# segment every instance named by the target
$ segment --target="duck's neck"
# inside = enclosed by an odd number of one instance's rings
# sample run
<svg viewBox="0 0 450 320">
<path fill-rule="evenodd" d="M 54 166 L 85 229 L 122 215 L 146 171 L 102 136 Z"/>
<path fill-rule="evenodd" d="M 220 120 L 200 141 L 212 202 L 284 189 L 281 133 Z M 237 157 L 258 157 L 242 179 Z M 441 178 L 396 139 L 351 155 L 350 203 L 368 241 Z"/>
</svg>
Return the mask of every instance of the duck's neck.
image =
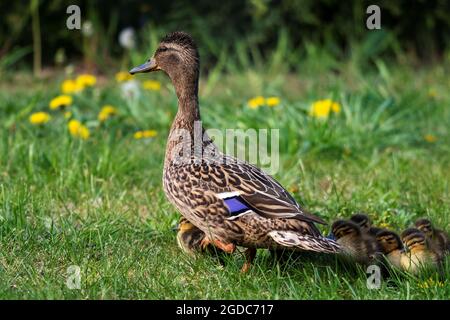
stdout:
<svg viewBox="0 0 450 320">
<path fill-rule="evenodd" d="M 198 99 L 198 81 L 192 81 L 190 85 L 182 85 L 173 80 L 178 100 L 178 111 L 172 124 L 167 143 L 165 162 L 167 164 L 171 162 L 178 152 L 177 150 L 182 149 L 185 151 L 190 150 L 200 141 L 201 146 L 202 135 L 204 131 L 200 121 L 201 120 Z"/>
<path fill-rule="evenodd" d="M 194 126 L 195 122 L 201 120 L 199 107 L 198 98 L 197 94 L 191 94 L 193 95 L 182 96 L 178 96 L 178 110 L 175 118 L 172 124 L 171 131 L 178 129 L 183 129 L 187 130 L 191 132 L 194 130 Z"/>
<path fill-rule="evenodd" d="M 188 73 L 177 74 L 171 78 L 178 98 L 178 111 L 172 125 L 171 131 L 177 129 L 181 129 L 193 130 L 195 121 L 200 121 L 200 113 L 198 99 L 198 72 L 194 72 L 190 74 Z"/>
</svg>

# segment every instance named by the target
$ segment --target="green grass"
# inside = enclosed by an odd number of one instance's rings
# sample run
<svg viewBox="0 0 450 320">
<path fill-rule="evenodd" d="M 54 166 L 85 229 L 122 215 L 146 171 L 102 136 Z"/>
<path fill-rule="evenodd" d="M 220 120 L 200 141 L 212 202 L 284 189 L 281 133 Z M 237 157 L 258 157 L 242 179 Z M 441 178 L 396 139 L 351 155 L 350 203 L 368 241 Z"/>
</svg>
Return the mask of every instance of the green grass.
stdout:
<svg viewBox="0 0 450 320">
<path fill-rule="evenodd" d="M 171 120 L 176 111 L 176 99 L 171 84 L 163 75 L 145 75 L 138 79 L 157 78 L 164 84 L 160 92 L 144 92 L 136 99 L 123 99 L 112 76 L 94 88 L 75 96 L 71 109 L 74 117 L 83 121 L 90 128 L 91 137 L 85 141 L 70 137 L 62 112 L 52 112 L 52 121 L 41 128 L 28 124 L 28 116 L 32 111 L 47 110 L 48 101 L 58 93 L 61 78 L 37 81 L 24 74 L 3 79 L 0 95 L 0 299 L 51 298 L 103 299 L 116 298 L 149 299 L 193 298 L 280 299 L 450 299 L 449 262 L 445 264 L 440 286 L 422 287 L 424 280 L 439 277 L 433 272 L 414 277 L 398 273 L 383 281 L 380 290 L 367 290 L 365 270 L 340 263 L 336 258 L 311 255 L 304 257 L 295 255 L 278 264 L 263 250 L 259 251 L 254 266 L 248 274 L 239 274 L 244 259 L 240 253 L 226 258 L 223 266 L 214 256 L 206 255 L 194 259 L 185 255 L 178 249 L 172 229 L 180 215 L 166 200 L 161 187 L 161 178 L 165 141 Z M 306 60 L 295 74 L 276 72 L 276 68 L 241 68 L 213 70 L 201 82 L 201 105 L 205 126 L 209 128 L 280 128 L 280 170 L 275 176 L 305 206 L 330 222 L 359 210 L 367 211 L 377 224 L 383 223 L 399 231 L 411 225 L 416 218 L 427 215 L 441 228 L 449 229 L 450 97 L 447 65 L 418 68 L 406 65 L 390 66 L 379 60 L 372 70 L 362 70 L 351 63 L 342 63 L 337 71 L 311 64 Z M 342 111 L 325 121 L 318 121 L 307 114 L 312 101 L 331 97 L 342 105 Z M 283 104 L 274 108 L 249 109 L 245 104 L 248 99 L 259 94 L 280 96 Z M 77 265 L 81 270 L 81 290 L 70 290 L 66 287 L 67 267 Z M 102 124 L 95 120 L 100 107 L 108 103 L 119 108 L 119 115 Z M 133 133 L 140 129 L 158 129 L 158 137 L 146 140 L 133 140 Z M 431 144 L 423 139 L 427 133 L 438 139 Z"/>
</svg>

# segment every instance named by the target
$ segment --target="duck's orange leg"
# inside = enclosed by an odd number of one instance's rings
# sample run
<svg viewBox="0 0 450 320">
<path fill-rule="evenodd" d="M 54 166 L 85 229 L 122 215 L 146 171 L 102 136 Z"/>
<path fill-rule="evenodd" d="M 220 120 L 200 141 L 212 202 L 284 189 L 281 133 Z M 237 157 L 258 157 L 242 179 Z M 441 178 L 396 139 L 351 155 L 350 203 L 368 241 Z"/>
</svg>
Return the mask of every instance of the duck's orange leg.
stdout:
<svg viewBox="0 0 450 320">
<path fill-rule="evenodd" d="M 200 247 L 203 251 L 204 250 L 211 244 L 211 242 L 208 237 L 205 236 L 201 241 L 200 243 Z"/>
<path fill-rule="evenodd" d="M 246 261 L 243 266 L 241 270 L 242 273 L 244 273 L 248 272 L 255 257 L 257 252 L 256 248 L 247 248 L 245 252 Z"/>
<path fill-rule="evenodd" d="M 230 254 L 234 252 L 236 247 L 235 244 L 231 243 L 224 243 L 219 240 L 216 240 L 216 239 L 212 241 L 207 237 L 205 237 L 201 242 L 201 247 L 204 251 L 209 244 L 211 244 L 227 253 L 231 253 Z"/>
</svg>

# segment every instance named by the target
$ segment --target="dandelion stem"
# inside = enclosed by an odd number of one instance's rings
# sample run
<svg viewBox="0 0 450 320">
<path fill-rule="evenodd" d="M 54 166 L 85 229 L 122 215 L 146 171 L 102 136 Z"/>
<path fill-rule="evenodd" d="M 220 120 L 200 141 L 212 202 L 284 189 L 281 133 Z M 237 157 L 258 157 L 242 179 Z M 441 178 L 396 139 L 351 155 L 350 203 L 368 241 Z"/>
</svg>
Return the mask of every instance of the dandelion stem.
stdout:
<svg viewBox="0 0 450 320">
<path fill-rule="evenodd" d="M 30 5 L 30 9 L 32 17 L 32 26 L 33 48 L 33 71 L 35 76 L 39 76 L 41 73 L 41 60 L 42 56 L 41 37 L 40 25 L 39 8 L 39 0 L 31 0 Z"/>
</svg>

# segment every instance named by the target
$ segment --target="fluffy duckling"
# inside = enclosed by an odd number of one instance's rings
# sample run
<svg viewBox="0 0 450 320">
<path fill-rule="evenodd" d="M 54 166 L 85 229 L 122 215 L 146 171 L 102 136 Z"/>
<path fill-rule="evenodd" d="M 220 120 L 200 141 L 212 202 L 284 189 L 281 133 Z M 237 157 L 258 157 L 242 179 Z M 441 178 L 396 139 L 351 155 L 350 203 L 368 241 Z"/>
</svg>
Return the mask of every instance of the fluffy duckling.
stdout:
<svg viewBox="0 0 450 320">
<path fill-rule="evenodd" d="M 430 247 L 425 234 L 418 229 L 414 228 L 409 228 L 402 233 L 401 237 L 403 242 L 407 248 L 406 254 L 409 259 L 402 259 L 402 268 L 406 271 L 416 274 L 425 266 L 437 266 L 441 263 L 441 258 L 437 252 L 436 252 Z"/>
<path fill-rule="evenodd" d="M 201 245 L 202 241 L 205 237 L 205 233 L 195 226 L 185 218 L 181 217 L 178 225 L 177 232 L 177 243 L 180 248 L 186 253 L 192 255 L 202 250 Z"/>
<path fill-rule="evenodd" d="M 376 234 L 376 240 L 380 249 L 389 263 L 393 266 L 399 269 L 403 269 L 403 264 L 408 260 L 409 260 L 405 253 L 403 242 L 398 234 L 392 231 L 388 230 L 382 230 Z"/>
<path fill-rule="evenodd" d="M 357 224 L 352 221 L 338 220 L 332 224 L 332 233 L 335 238 L 337 243 L 341 245 L 345 254 L 359 263 L 364 264 L 370 264 L 376 262 L 380 253 L 378 246 L 374 238 L 369 236 L 361 230 L 361 229 Z"/>
<path fill-rule="evenodd" d="M 430 220 L 424 218 L 417 220 L 415 224 L 416 228 L 423 232 L 426 236 L 434 250 L 438 251 L 441 256 L 447 255 L 450 251 L 450 242 L 448 234 L 445 231 L 434 228 Z"/>
<path fill-rule="evenodd" d="M 361 213 L 354 214 L 350 219 L 350 220 L 358 225 L 361 229 L 363 231 L 374 237 L 377 236 L 375 235 L 383 229 L 375 227 L 374 227 L 371 220 L 368 216 L 367 214 L 360 212 Z"/>
</svg>

